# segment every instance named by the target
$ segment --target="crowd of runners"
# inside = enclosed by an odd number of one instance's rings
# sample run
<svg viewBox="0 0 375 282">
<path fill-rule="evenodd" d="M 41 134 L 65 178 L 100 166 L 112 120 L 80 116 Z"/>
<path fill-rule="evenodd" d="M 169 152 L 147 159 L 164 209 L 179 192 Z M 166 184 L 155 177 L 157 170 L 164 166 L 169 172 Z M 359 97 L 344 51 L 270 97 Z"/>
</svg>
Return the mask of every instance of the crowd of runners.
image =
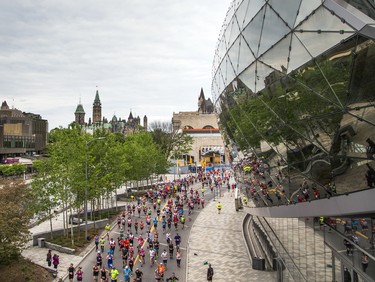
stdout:
<svg viewBox="0 0 375 282">
<path fill-rule="evenodd" d="M 74 277 L 79 281 L 83 281 L 83 276 L 92 276 L 92 281 L 111 282 L 118 281 L 119 277 L 123 277 L 124 282 L 134 281 L 141 282 L 145 272 L 152 272 L 156 281 L 167 281 L 174 282 L 179 280 L 175 273 L 167 270 L 169 265 L 175 264 L 177 268 L 181 267 L 182 253 L 181 246 L 182 238 L 177 231 L 185 229 L 185 223 L 190 221 L 193 210 L 204 208 L 206 188 L 212 193 L 215 188 L 229 182 L 230 172 L 221 169 L 207 173 L 201 173 L 171 182 L 158 185 L 147 191 L 142 197 L 134 198 L 118 216 L 116 222 L 117 228 L 113 229 L 110 224 L 106 224 L 104 236 L 95 235 L 96 257 L 96 262 L 92 269 L 92 273 L 83 273 L 81 268 L 75 269 L 72 264 L 68 271 L 70 281 L 74 281 Z M 116 252 L 120 253 L 122 269 L 117 269 L 114 264 Z M 217 209 L 221 209 L 221 203 Z"/>
</svg>

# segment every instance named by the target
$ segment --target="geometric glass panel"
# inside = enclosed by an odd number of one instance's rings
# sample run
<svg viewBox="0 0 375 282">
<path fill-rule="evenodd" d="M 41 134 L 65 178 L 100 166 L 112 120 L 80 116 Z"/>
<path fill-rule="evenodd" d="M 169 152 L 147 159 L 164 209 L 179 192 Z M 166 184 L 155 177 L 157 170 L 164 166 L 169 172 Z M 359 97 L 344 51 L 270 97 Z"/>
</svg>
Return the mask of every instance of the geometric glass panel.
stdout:
<svg viewBox="0 0 375 282">
<path fill-rule="evenodd" d="M 229 50 L 228 53 L 229 58 L 233 66 L 235 72 L 237 73 L 238 69 L 239 54 L 240 44 L 241 37 L 239 37 L 233 44 Z"/>
<path fill-rule="evenodd" d="M 242 33 L 246 41 L 250 47 L 256 57 L 257 57 L 259 48 L 259 42 L 264 19 L 265 5 L 262 9 L 254 18 L 245 28 Z"/>
<path fill-rule="evenodd" d="M 297 37 L 293 34 L 291 41 L 291 49 L 289 59 L 289 65 L 288 63 L 287 73 L 289 73 L 298 68 L 302 65 L 310 61 L 312 58 L 311 56 L 305 48 L 301 43 Z"/>
<path fill-rule="evenodd" d="M 273 81 L 275 78 L 276 76 L 276 79 L 280 76 L 278 71 L 276 71 L 268 66 L 267 66 L 259 61 L 256 62 L 257 66 L 256 75 L 257 75 L 256 80 L 256 90 L 255 88 L 256 93 L 263 90 L 267 82 Z"/>
<path fill-rule="evenodd" d="M 249 48 L 246 42 L 241 35 L 240 40 L 240 48 L 238 64 L 238 73 L 240 73 L 248 66 L 253 62 L 254 62 L 255 58 L 253 54 Z"/>
<path fill-rule="evenodd" d="M 342 22 L 341 19 L 334 15 L 323 6 L 322 6 L 316 10 L 314 14 L 310 15 L 308 19 L 298 26 L 298 30 L 307 31 L 305 30 L 314 31 L 320 30 L 329 31 L 341 31 L 339 30 L 348 31 L 354 31 L 348 24 Z"/>
<path fill-rule="evenodd" d="M 247 11 L 245 16 L 244 21 L 243 27 L 245 27 L 253 18 L 258 12 L 263 5 L 265 4 L 265 0 L 251 0 L 247 8 Z"/>
<path fill-rule="evenodd" d="M 293 28 L 298 13 L 297 12 L 300 6 L 300 4 L 301 0 L 281 0 L 283 1 L 277 0 L 269 0 L 268 4 L 276 11 L 283 20 L 287 23 L 290 28 Z"/>
<path fill-rule="evenodd" d="M 256 93 L 255 78 L 256 80 L 256 62 L 255 62 L 250 66 L 243 72 L 239 75 L 239 79 L 254 93 Z"/>
<path fill-rule="evenodd" d="M 287 69 L 290 49 L 291 40 L 292 34 L 289 34 L 289 35 L 276 44 L 259 58 L 259 60 L 266 64 L 270 65 L 270 66 L 279 71 L 285 73 Z"/>
<path fill-rule="evenodd" d="M 306 17 L 311 14 L 311 12 L 321 5 L 323 1 L 319 0 L 302 0 L 301 4 L 299 8 L 298 16 L 297 17 L 294 26 L 295 26 L 299 25 L 301 21 L 305 20 Z"/>
<path fill-rule="evenodd" d="M 263 31 L 261 35 L 259 51 L 259 56 L 268 49 L 285 35 L 291 32 L 291 30 L 285 23 L 271 8 L 267 7 L 263 27 Z"/>
<path fill-rule="evenodd" d="M 342 41 L 343 40 L 353 35 L 351 33 L 331 33 L 321 32 L 322 33 L 315 32 L 306 32 L 300 33 L 296 32 L 295 34 L 313 57 L 318 56 Z"/>
<path fill-rule="evenodd" d="M 240 5 L 240 6 L 235 15 L 235 16 L 237 19 L 238 24 L 241 30 L 242 30 L 243 25 L 246 12 L 248 8 L 248 5 L 250 0 L 244 0 Z"/>
</svg>

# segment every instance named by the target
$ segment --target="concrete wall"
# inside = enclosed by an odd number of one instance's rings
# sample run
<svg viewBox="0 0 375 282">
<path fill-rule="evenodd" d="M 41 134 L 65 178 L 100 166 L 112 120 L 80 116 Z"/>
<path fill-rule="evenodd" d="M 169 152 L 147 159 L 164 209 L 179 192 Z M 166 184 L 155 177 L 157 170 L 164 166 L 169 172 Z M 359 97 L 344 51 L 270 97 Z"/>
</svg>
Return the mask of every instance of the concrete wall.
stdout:
<svg viewBox="0 0 375 282">
<path fill-rule="evenodd" d="M 49 242 L 45 242 L 44 245 L 45 248 L 57 251 L 62 253 L 73 254 L 75 253 L 75 249 L 73 249 L 65 247 L 55 244 Z"/>
<path fill-rule="evenodd" d="M 48 232 L 44 232 L 38 233 L 32 235 L 32 245 L 37 247 L 38 243 L 38 238 L 45 238 L 47 242 L 50 237 L 51 232 L 49 230 Z M 95 226 L 98 228 L 104 228 L 108 221 L 108 219 L 104 219 L 96 221 Z M 54 237 L 59 236 L 63 236 L 64 234 L 64 230 L 62 229 L 54 229 L 52 233 Z M 73 228 L 74 232 L 78 232 L 78 228 L 79 229 L 84 232 L 85 228 L 85 224 L 81 224 L 80 226 L 73 226 Z M 88 225 L 88 229 L 90 229 L 94 227 L 94 222 L 89 222 Z M 70 228 L 69 227 L 68 232 L 70 232 Z"/>
<path fill-rule="evenodd" d="M 173 113 L 172 123 L 173 121 L 173 123 L 178 122 L 179 122 L 180 126 L 181 129 L 185 127 L 186 126 L 190 126 L 196 129 L 198 128 L 202 128 L 205 126 L 209 125 L 215 128 L 218 128 L 218 124 L 217 119 L 215 114 L 200 114 L 197 112 L 181 112 L 177 113 Z"/>
</svg>

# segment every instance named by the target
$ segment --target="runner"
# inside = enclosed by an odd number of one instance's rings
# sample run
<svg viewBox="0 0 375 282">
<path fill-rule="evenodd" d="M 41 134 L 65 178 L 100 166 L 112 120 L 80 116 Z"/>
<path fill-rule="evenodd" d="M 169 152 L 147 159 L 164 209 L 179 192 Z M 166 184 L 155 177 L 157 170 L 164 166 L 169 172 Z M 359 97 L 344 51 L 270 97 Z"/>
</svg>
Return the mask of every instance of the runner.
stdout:
<svg viewBox="0 0 375 282">
<path fill-rule="evenodd" d="M 107 223 L 105 227 L 105 230 L 107 234 L 107 240 L 109 240 L 109 236 L 111 227 L 109 223 Z"/>
<path fill-rule="evenodd" d="M 155 261 L 154 258 L 155 254 L 155 250 L 153 248 L 149 250 L 150 262 L 150 267 L 151 267 L 153 266 Z"/>
<path fill-rule="evenodd" d="M 176 246 L 179 246 L 181 242 L 181 237 L 177 232 L 176 235 L 174 238 Z"/>
<path fill-rule="evenodd" d="M 112 265 L 111 274 L 110 272 L 111 276 L 111 282 L 117 282 L 118 277 L 119 273 L 119 272 L 114 265 L 113 267 Z"/>
<path fill-rule="evenodd" d="M 173 259 L 174 246 L 172 241 L 170 240 L 169 244 L 168 245 L 169 252 L 170 258 L 171 259 Z"/>
<path fill-rule="evenodd" d="M 100 269 L 97 265 L 94 265 L 93 268 L 93 279 L 94 281 L 98 281 L 98 280 Z"/>
<path fill-rule="evenodd" d="M 141 246 L 139 250 L 139 259 L 141 264 L 141 268 L 145 263 L 145 251 L 143 246 Z"/>
<path fill-rule="evenodd" d="M 136 218 L 134 222 L 135 233 L 138 234 L 138 222 Z"/>
<path fill-rule="evenodd" d="M 124 282 L 130 282 L 131 271 L 129 267 L 129 266 L 126 265 L 123 271 L 124 277 Z"/>
<path fill-rule="evenodd" d="M 167 251 L 165 250 L 167 249 L 164 249 L 160 256 L 162 258 L 163 262 L 163 263 L 165 266 L 166 267 L 167 267 L 168 255 Z"/>
<path fill-rule="evenodd" d="M 181 259 L 181 253 L 179 249 L 176 253 L 176 257 L 177 267 L 180 267 Z"/>
<path fill-rule="evenodd" d="M 108 280 L 108 270 L 105 269 L 105 267 L 102 267 L 100 271 L 101 273 L 101 282 L 107 282 Z"/>
<path fill-rule="evenodd" d="M 218 210 L 219 215 L 222 208 L 222 204 L 220 202 L 220 200 L 216 206 Z"/>
<path fill-rule="evenodd" d="M 98 251 L 96 258 L 96 262 L 99 267 L 102 267 L 102 255 L 100 251 Z"/>
<path fill-rule="evenodd" d="M 68 277 L 70 282 L 73 282 L 75 269 L 73 265 L 73 263 L 71 263 L 69 268 L 68 269 Z"/>
<path fill-rule="evenodd" d="M 171 273 L 173 274 L 168 278 L 165 280 L 168 282 L 175 282 L 179 280 L 179 278 L 175 276 L 175 273 Z"/>
<path fill-rule="evenodd" d="M 110 269 L 113 264 L 113 255 L 112 254 L 108 254 L 106 258 L 107 260 L 107 265 L 109 269 Z"/>
<path fill-rule="evenodd" d="M 135 277 L 136 275 L 135 280 L 137 282 L 142 282 L 143 272 L 138 269 L 140 268 L 137 268 L 135 272 Z"/>
<path fill-rule="evenodd" d="M 79 267 L 76 273 L 77 279 L 77 281 L 83 281 L 83 272 L 81 267 Z"/>
<path fill-rule="evenodd" d="M 95 236 L 95 240 L 94 238 L 95 241 L 96 251 L 98 251 L 99 241 L 99 237 L 97 233 Z"/>
<path fill-rule="evenodd" d="M 163 264 L 164 263 L 159 263 L 157 267 L 157 270 L 161 278 L 161 280 L 165 281 L 163 280 L 165 279 L 163 279 L 166 268 L 165 267 Z"/>
<path fill-rule="evenodd" d="M 182 215 L 180 220 L 182 225 L 182 229 L 184 229 L 185 219 L 184 215 Z"/>
<path fill-rule="evenodd" d="M 144 225 L 144 223 L 141 219 L 139 226 L 140 224 L 140 228 L 141 234 L 143 233 Z"/>
</svg>

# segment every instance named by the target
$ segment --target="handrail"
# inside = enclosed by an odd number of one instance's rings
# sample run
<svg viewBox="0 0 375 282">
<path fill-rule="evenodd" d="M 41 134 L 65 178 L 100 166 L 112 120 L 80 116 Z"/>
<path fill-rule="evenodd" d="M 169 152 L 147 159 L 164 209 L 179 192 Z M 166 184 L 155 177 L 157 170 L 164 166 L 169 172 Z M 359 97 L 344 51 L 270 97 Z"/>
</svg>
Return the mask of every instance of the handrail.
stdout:
<svg viewBox="0 0 375 282">
<path fill-rule="evenodd" d="M 349 238 L 347 237 L 339 231 L 334 228 L 334 227 L 329 224 L 325 222 L 324 221 L 324 225 L 328 226 L 331 230 L 332 232 L 332 230 L 340 237 L 348 241 L 359 250 L 363 253 L 365 254 L 374 261 L 375 261 L 375 257 L 369 253 L 364 249 L 363 249 L 357 244 Z"/>
<path fill-rule="evenodd" d="M 289 253 L 284 246 L 284 245 L 280 240 L 276 233 L 275 233 L 273 229 L 270 225 L 267 220 L 263 218 L 263 219 L 266 223 L 270 230 L 273 234 L 278 242 L 293 264 L 302 278 L 305 280 L 303 281 L 307 281 L 305 276 L 302 273 L 299 268 L 296 264 L 292 257 L 291 257 Z M 260 226 L 261 224 L 263 228 L 267 233 L 266 229 L 267 230 L 263 225 L 262 221 L 260 220 L 258 216 L 256 216 L 260 224 Z M 283 259 L 284 261 L 286 260 L 284 259 Z M 284 265 L 286 265 L 285 262 Z"/>
</svg>

